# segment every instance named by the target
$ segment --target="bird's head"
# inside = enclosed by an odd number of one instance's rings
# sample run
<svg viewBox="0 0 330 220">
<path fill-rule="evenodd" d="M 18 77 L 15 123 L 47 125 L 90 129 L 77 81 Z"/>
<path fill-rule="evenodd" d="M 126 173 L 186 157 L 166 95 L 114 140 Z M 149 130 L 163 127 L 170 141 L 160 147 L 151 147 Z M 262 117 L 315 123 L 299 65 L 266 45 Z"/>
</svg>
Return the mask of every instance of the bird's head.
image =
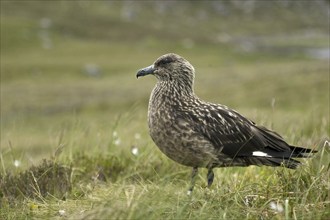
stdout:
<svg viewBox="0 0 330 220">
<path fill-rule="evenodd" d="M 194 69 L 192 65 L 188 61 L 182 57 L 178 55 L 173 53 L 169 53 L 161 56 L 151 65 L 138 71 L 136 76 L 139 77 L 147 75 L 153 75 L 160 81 L 168 81 L 182 83 L 192 86 L 194 78 Z"/>
</svg>

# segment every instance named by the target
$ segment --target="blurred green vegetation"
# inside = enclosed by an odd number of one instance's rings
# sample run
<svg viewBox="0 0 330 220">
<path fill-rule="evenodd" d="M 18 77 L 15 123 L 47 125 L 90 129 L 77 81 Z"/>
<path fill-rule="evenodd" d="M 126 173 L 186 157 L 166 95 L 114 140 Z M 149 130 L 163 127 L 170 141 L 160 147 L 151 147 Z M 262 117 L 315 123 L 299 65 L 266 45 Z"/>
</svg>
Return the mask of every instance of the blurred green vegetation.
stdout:
<svg viewBox="0 0 330 220">
<path fill-rule="evenodd" d="M 105 167 L 110 169 L 101 173 L 108 178 L 116 176 L 112 183 L 124 193 L 126 180 L 138 179 L 142 185 L 128 185 L 127 188 L 160 192 L 159 183 L 163 189 L 169 184 L 168 192 L 184 191 L 190 171 L 166 158 L 157 149 L 149 138 L 146 121 L 148 98 L 156 80 L 151 77 L 135 80 L 136 70 L 151 64 L 160 55 L 171 52 L 182 55 L 192 63 L 196 70 L 195 92 L 203 99 L 228 105 L 259 124 L 275 129 L 292 144 L 314 148 L 322 147 L 329 138 L 329 1 L 312 1 L 131 1 L 1 1 L 1 42 L 0 66 L 1 76 L 1 174 L 25 172 L 30 166 L 40 164 L 43 158 L 52 158 L 61 149 L 58 161 L 73 165 L 73 174 L 79 170 L 75 183 L 86 183 L 78 194 L 88 195 L 92 190 L 84 188 L 93 172 Z M 187 204 L 176 217 L 167 203 L 158 209 L 169 210 L 168 215 L 154 217 L 170 218 L 174 217 L 209 218 L 203 212 L 204 198 Z M 255 168 L 251 167 L 243 178 L 249 178 L 261 170 L 266 176 L 273 172 L 270 168 Z M 250 214 L 228 213 L 228 219 L 236 216 L 252 218 L 265 211 L 253 209 Z M 118 218 L 145 218 L 144 214 L 135 212 L 136 204 L 130 212 L 133 216 L 121 215 L 122 208 L 116 213 Z M 245 173 L 239 168 L 231 168 L 218 178 L 219 184 L 232 173 Z M 109 186 L 109 192 L 98 185 L 98 191 L 91 193 L 111 194 L 114 189 Z M 140 203 L 153 208 L 159 203 L 150 200 Z M 136 159 L 131 152 L 133 147 L 138 148 L 141 156 Z M 200 215 L 186 213 L 190 208 L 200 210 Z M 231 177 L 223 183 L 229 187 L 235 180 Z M 112 173 L 112 162 L 121 168 Z M 164 191 L 165 202 L 174 202 Z M 50 212 L 42 213 L 39 217 L 52 216 Z M 265 176 L 254 181 L 269 181 Z M 15 213 L 8 211 L 8 215 L 15 219 Z M 157 199 L 157 194 L 153 193 L 150 198 Z M 223 215 L 229 211 L 222 206 Z M 308 206 L 306 200 L 300 210 Z M 179 181 L 179 187 L 171 181 Z M 220 198 L 225 198 L 220 189 Z M 74 185 L 73 194 L 78 193 Z M 105 213 L 111 217 L 111 210 Z M 99 213 L 105 210 L 101 207 Z M 92 209 L 87 205 L 86 210 Z"/>
</svg>

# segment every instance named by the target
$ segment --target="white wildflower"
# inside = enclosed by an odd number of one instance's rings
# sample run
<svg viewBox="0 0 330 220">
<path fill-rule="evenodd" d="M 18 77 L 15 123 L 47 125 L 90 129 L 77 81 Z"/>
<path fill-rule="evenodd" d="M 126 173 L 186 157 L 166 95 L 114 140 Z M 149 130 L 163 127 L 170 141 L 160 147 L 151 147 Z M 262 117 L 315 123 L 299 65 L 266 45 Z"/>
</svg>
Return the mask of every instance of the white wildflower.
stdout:
<svg viewBox="0 0 330 220">
<path fill-rule="evenodd" d="M 134 156 L 138 155 L 139 152 L 137 147 L 133 147 L 131 151 L 133 155 L 136 155 Z"/>
<path fill-rule="evenodd" d="M 22 163 L 18 160 L 14 160 L 14 165 L 15 167 L 19 167 L 21 164 Z"/>
<path fill-rule="evenodd" d="M 277 203 L 273 201 L 271 203 L 270 201 L 269 207 L 270 205 L 270 209 L 274 210 L 272 211 L 278 212 L 280 213 L 284 211 L 284 210 L 283 206 L 279 203 L 277 201 Z"/>
<path fill-rule="evenodd" d="M 58 212 L 60 216 L 64 216 L 66 212 L 64 211 L 66 210 L 59 210 Z"/>
</svg>

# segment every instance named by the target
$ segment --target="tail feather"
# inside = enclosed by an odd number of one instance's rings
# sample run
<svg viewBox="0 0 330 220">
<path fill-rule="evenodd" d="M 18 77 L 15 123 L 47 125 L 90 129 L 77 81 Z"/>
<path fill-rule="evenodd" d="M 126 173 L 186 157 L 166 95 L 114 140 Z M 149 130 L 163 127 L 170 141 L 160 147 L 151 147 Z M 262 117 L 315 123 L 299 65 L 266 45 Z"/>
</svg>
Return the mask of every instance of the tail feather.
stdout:
<svg viewBox="0 0 330 220">
<path fill-rule="evenodd" d="M 277 165 L 275 166 L 283 166 L 290 169 L 296 169 L 301 163 L 298 161 L 293 159 L 289 159 L 273 158 L 267 158 L 267 159 L 275 164 Z"/>
<path fill-rule="evenodd" d="M 278 158 L 292 160 L 291 158 L 306 158 L 311 157 L 314 153 L 318 152 L 314 150 L 301 147 L 290 145 L 286 143 L 282 136 L 281 136 L 277 133 L 266 128 L 261 126 L 260 126 L 256 128 L 258 128 L 262 138 L 265 140 L 265 144 L 267 147 L 262 151 L 264 151 L 271 156 L 275 158 Z"/>
<path fill-rule="evenodd" d="M 247 157 L 245 159 L 247 163 L 247 164 L 261 166 L 270 166 L 274 167 L 283 166 L 290 169 L 295 169 L 301 164 L 299 161 L 292 159 L 277 158 L 263 157 Z"/>
<path fill-rule="evenodd" d="M 312 156 L 313 156 L 314 153 L 317 153 L 317 151 L 312 149 L 305 148 L 294 146 L 292 146 L 291 144 L 290 149 L 292 152 L 292 157 L 299 158 L 308 158 Z"/>
<path fill-rule="evenodd" d="M 313 154 L 317 152 L 317 151 L 310 149 L 303 148 L 294 146 L 290 146 L 291 151 L 287 152 L 280 152 L 268 151 L 266 152 L 270 155 L 268 156 L 255 156 L 246 158 L 247 162 L 247 163 L 256 165 L 260 166 L 262 165 L 275 167 L 278 166 L 283 166 L 290 169 L 295 169 L 302 163 L 299 161 L 292 158 L 307 158 L 313 156 Z"/>
</svg>

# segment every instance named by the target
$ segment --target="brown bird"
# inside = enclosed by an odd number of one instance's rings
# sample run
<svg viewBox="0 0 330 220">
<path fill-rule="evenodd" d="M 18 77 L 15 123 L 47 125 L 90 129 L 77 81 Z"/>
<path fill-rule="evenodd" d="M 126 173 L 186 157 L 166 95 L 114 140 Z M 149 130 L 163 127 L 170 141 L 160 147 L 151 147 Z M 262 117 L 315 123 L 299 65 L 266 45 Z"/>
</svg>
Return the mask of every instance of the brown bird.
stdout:
<svg viewBox="0 0 330 220">
<path fill-rule="evenodd" d="M 218 167 L 243 166 L 255 165 L 278 166 L 283 166 L 294 170 L 300 163 L 300 162 L 291 158 L 302 158 L 307 157 L 312 153 L 317 152 L 312 150 L 290 145 L 284 141 L 280 135 L 264 127 L 257 125 L 237 112 L 224 105 L 209 103 L 198 98 L 195 94 L 193 88 L 195 71 L 193 66 L 185 59 L 178 55 L 171 53 L 159 57 L 152 65 L 138 71 L 136 76 L 154 75 L 157 79 L 157 83 L 150 96 L 148 112 L 148 125 L 151 138 L 163 153 L 173 160 L 181 164 L 188 166 L 193 167 L 191 183 L 188 193 L 193 191 L 195 180 L 199 167 L 203 167 L 208 169 L 207 179 L 209 188 L 211 186 L 214 178 L 213 168 Z"/>
</svg>

